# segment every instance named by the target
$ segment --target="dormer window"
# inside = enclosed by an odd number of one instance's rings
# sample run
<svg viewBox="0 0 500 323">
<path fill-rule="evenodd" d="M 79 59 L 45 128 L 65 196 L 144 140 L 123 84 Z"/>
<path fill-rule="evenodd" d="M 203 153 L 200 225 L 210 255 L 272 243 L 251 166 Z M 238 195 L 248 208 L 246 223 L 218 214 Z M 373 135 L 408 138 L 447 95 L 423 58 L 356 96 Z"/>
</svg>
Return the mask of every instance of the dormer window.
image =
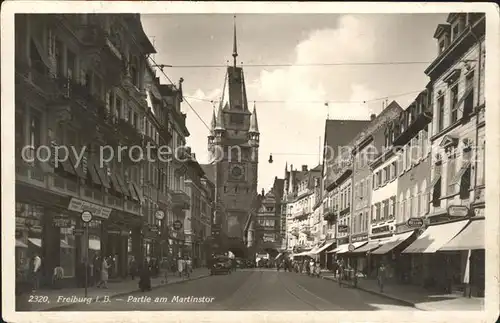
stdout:
<svg viewBox="0 0 500 323">
<path fill-rule="evenodd" d="M 452 41 L 456 40 L 462 33 L 465 29 L 466 21 L 466 14 L 461 14 L 453 13 L 449 15 L 448 20 L 452 27 L 451 28 L 451 37 Z"/>
<path fill-rule="evenodd" d="M 449 45 L 450 43 L 450 25 L 446 24 L 439 24 L 435 32 L 434 37 L 434 38 L 438 40 L 438 48 L 439 54 L 443 53 Z"/>
</svg>

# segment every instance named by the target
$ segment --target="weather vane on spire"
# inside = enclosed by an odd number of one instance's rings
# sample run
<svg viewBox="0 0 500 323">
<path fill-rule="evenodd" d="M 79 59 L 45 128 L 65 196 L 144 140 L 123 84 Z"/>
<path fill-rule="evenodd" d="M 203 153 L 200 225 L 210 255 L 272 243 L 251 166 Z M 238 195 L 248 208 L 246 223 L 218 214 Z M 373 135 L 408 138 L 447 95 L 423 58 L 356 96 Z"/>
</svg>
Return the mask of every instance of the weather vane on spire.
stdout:
<svg viewBox="0 0 500 323">
<path fill-rule="evenodd" d="M 234 31 L 233 48 L 233 52 L 232 56 L 233 56 L 234 67 L 236 67 L 236 59 L 238 55 L 237 50 L 237 44 L 236 27 L 236 15 L 234 15 Z"/>
</svg>

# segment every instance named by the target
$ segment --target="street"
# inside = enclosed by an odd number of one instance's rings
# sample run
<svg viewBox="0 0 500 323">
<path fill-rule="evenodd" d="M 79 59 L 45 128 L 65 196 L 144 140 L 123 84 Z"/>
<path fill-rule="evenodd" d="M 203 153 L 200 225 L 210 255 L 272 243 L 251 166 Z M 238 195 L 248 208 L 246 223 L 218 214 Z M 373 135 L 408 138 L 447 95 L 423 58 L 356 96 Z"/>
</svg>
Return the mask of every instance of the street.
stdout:
<svg viewBox="0 0 500 323">
<path fill-rule="evenodd" d="M 136 292 L 110 300 L 110 302 L 94 302 L 90 304 L 82 303 L 57 309 L 63 311 L 137 311 L 194 310 L 288 310 L 305 311 L 309 310 L 342 311 L 358 310 L 362 311 L 381 310 L 413 310 L 413 308 L 401 305 L 391 300 L 355 289 L 346 287 L 340 287 L 334 282 L 318 278 L 314 278 L 299 274 L 287 272 L 278 272 L 274 269 L 252 269 L 248 270 L 239 270 L 228 275 L 218 275 L 178 284 L 160 287 L 149 292 Z"/>
</svg>

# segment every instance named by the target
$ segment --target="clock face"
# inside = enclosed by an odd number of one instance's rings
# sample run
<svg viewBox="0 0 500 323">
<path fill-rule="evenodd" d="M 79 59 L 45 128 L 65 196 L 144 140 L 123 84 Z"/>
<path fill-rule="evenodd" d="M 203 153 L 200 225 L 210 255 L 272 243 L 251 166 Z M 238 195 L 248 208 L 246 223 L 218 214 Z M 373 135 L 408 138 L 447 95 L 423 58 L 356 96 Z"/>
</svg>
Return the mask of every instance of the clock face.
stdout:
<svg viewBox="0 0 500 323">
<path fill-rule="evenodd" d="M 233 166 L 231 169 L 231 176 L 236 179 L 239 179 L 243 177 L 243 170 L 241 166 Z"/>
</svg>

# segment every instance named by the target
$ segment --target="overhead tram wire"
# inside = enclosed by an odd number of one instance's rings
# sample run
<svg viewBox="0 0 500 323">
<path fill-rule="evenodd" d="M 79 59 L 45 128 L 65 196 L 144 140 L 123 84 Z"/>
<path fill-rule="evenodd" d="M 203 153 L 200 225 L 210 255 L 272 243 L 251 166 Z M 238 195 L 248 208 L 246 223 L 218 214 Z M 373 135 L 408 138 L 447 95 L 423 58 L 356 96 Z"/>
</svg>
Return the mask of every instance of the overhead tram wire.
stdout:
<svg viewBox="0 0 500 323">
<path fill-rule="evenodd" d="M 268 103 L 272 104 L 277 103 L 298 103 L 321 104 L 329 103 L 346 104 L 350 103 L 355 104 L 363 104 L 367 103 L 380 101 L 385 100 L 389 98 L 395 98 L 405 96 L 407 95 L 420 93 L 423 90 L 421 89 L 393 95 L 392 95 L 366 100 L 320 100 L 313 100 L 309 101 L 305 100 L 303 101 L 283 100 L 253 100 L 253 102 L 264 104 Z M 200 98 L 192 96 L 185 96 L 190 99 L 208 102 L 217 102 L 217 100 L 204 98 Z"/>
<path fill-rule="evenodd" d="M 211 130 L 209 126 L 207 124 L 203 119 L 187 100 L 185 96 L 183 94 L 182 97 L 184 101 L 191 109 L 195 114 L 202 122 L 209 131 Z M 158 67 L 158 68 L 168 81 L 175 87 L 176 87 L 175 83 L 173 83 L 173 82 L 163 70 L 163 66 L 159 64 L 150 56 L 147 58 L 150 59 L 153 63 L 154 65 Z"/>
<path fill-rule="evenodd" d="M 307 63 L 299 64 L 295 63 L 285 64 L 244 64 L 245 68 L 250 67 L 308 67 L 312 67 L 319 66 L 317 67 L 334 66 L 366 66 L 389 65 L 410 65 L 429 64 L 433 61 L 393 61 L 394 62 L 389 61 L 385 62 L 349 62 L 327 63 Z M 198 65 L 172 65 L 169 67 L 176 68 L 224 68 L 228 65 L 217 64 L 207 65 L 200 64 Z"/>
</svg>

